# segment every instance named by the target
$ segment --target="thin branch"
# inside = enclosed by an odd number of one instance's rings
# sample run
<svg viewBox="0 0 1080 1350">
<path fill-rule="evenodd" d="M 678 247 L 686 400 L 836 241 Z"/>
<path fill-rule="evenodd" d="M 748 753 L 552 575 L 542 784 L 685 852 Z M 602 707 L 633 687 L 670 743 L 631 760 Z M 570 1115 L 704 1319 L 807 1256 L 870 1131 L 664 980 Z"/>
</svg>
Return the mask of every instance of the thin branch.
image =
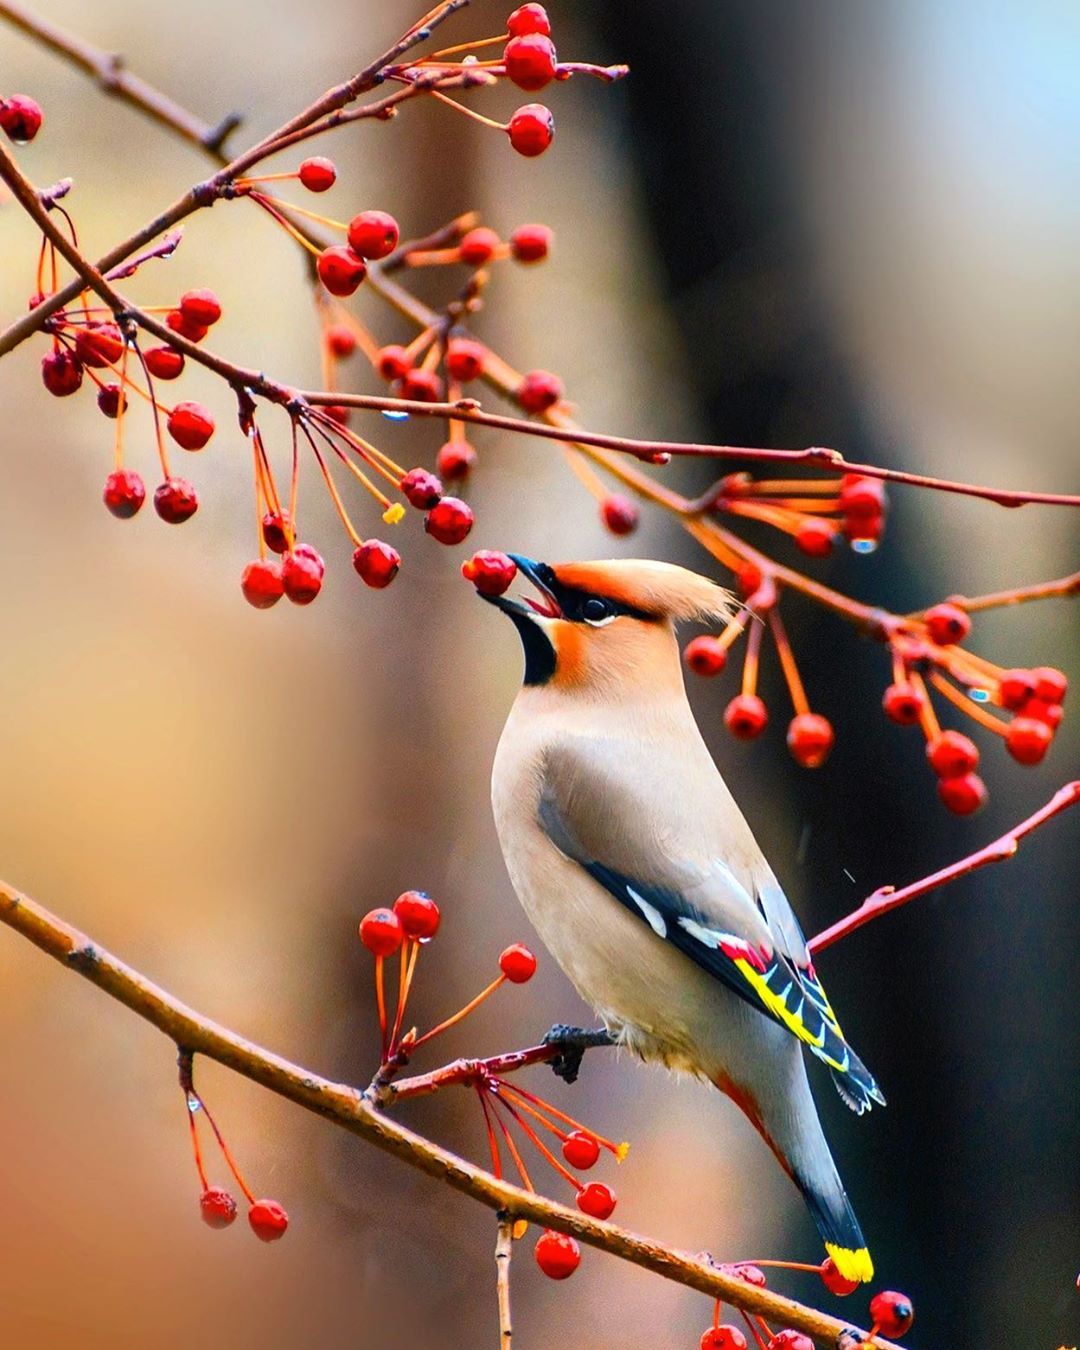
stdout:
<svg viewBox="0 0 1080 1350">
<path fill-rule="evenodd" d="M 1068 576 L 1023 588 L 972 597 L 953 595 L 947 597 L 948 602 L 957 605 L 969 613 L 995 608 L 1015 605 L 1041 599 L 1069 597 L 1080 593 L 1080 571 Z"/>
<path fill-rule="evenodd" d="M 499 1326 L 499 1350 L 512 1350 L 512 1334 L 510 1288 L 510 1269 L 512 1254 L 514 1222 L 511 1218 L 500 1215 L 495 1250 L 495 1256 Z"/>
<path fill-rule="evenodd" d="M 366 1094 L 290 1062 L 196 1012 L 25 895 L 0 882 L 0 921 L 151 1024 L 185 1051 L 209 1057 L 284 1098 L 328 1120 L 498 1213 L 570 1234 L 581 1241 L 681 1285 L 804 1332 L 826 1350 L 834 1350 L 851 1325 L 767 1289 L 751 1286 L 736 1276 L 683 1251 L 633 1233 L 503 1181 L 406 1128 L 382 1113 Z M 879 1337 L 876 1343 L 884 1350 L 900 1350 Z"/>
<path fill-rule="evenodd" d="M 990 864 L 1010 860 L 1018 850 L 1020 840 L 1052 818 L 1075 804 L 1080 798 L 1080 779 L 1064 785 L 1046 805 L 997 840 L 957 862 L 929 876 L 898 890 L 890 886 L 881 887 L 868 897 L 858 909 L 811 939 L 808 945 L 811 952 L 816 954 L 870 921 L 954 880 Z"/>
</svg>

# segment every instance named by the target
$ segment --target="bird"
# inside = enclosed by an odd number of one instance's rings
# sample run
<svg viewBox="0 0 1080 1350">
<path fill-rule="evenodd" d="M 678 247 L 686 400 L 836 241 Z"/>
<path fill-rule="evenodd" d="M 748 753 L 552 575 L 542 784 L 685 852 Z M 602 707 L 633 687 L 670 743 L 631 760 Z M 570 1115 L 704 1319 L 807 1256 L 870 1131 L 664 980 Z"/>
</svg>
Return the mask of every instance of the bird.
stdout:
<svg viewBox="0 0 1080 1350">
<path fill-rule="evenodd" d="M 524 677 L 497 745 L 492 772 L 492 804 L 497 834 L 513 887 L 539 937 L 615 1042 L 643 1059 L 707 1081 L 733 1100 L 759 1132 L 801 1194 L 838 1272 L 849 1282 L 867 1282 L 873 1275 L 872 1259 L 826 1142 L 808 1080 L 804 1050 L 826 1063 L 843 1101 L 858 1114 L 885 1100 L 873 1077 L 847 1043 L 818 975 L 793 908 L 706 747 L 687 698 L 675 628 L 685 621 L 722 622 L 733 613 L 732 597 L 718 583 L 673 563 L 626 559 L 549 564 L 511 553 L 518 574 L 537 595 L 482 595 L 514 623 L 524 651 Z"/>
</svg>

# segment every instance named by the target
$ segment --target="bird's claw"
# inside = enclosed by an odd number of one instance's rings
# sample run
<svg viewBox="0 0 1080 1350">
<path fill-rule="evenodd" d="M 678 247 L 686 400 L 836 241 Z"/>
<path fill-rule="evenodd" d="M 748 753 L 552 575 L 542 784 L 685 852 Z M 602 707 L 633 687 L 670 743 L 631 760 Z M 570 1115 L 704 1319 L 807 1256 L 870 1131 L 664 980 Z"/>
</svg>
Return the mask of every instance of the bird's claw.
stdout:
<svg viewBox="0 0 1080 1350">
<path fill-rule="evenodd" d="M 542 1038 L 543 1045 L 557 1045 L 560 1051 L 550 1062 L 552 1072 L 569 1084 L 576 1082 L 585 1051 L 590 1048 L 614 1045 L 614 1041 L 605 1029 L 589 1029 L 556 1023 Z"/>
</svg>

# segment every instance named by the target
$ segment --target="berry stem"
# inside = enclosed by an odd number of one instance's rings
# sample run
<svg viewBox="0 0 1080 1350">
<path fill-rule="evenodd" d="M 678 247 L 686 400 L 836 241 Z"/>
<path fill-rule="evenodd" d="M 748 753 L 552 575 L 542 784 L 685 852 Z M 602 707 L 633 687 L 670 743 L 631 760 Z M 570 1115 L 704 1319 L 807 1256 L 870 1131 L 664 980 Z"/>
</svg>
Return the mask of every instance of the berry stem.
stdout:
<svg viewBox="0 0 1080 1350">
<path fill-rule="evenodd" d="M 481 1084 L 477 1084 L 476 1091 L 483 1113 L 488 1141 L 492 1162 L 492 1172 L 496 1178 L 501 1179 L 503 1174 L 501 1157 L 499 1149 L 497 1137 L 495 1132 L 487 1099 L 487 1089 Z"/>
<path fill-rule="evenodd" d="M 562 1165 L 543 1141 L 532 1126 L 512 1103 L 504 1097 L 500 1097 L 501 1103 L 547 1162 L 572 1186 L 575 1192 L 583 1188 L 581 1183 Z"/>
<path fill-rule="evenodd" d="M 228 1168 L 249 1204 L 253 1204 L 255 1200 L 254 1194 L 248 1186 L 234 1159 L 230 1150 L 210 1111 L 201 1097 L 196 1094 L 197 1099 L 207 1120 L 210 1125 Z"/>
<path fill-rule="evenodd" d="M 472 109 L 434 88 L 427 89 L 429 96 L 445 104 L 481 125 L 500 131 L 507 131 L 507 125 L 478 113 Z"/>
<path fill-rule="evenodd" d="M 209 1188 L 209 1184 L 204 1164 L 195 1118 L 202 1105 L 201 1100 L 193 1092 L 185 1092 L 185 1102 L 190 1132 L 191 1141 L 196 1168 L 203 1192 Z"/>
<path fill-rule="evenodd" d="M 769 608 L 767 617 L 795 713 L 800 716 L 810 712 L 810 708 L 791 645 L 777 607 Z"/>
<path fill-rule="evenodd" d="M 381 1036 L 381 1063 L 385 1064 L 387 1060 L 388 1040 L 388 1025 L 386 1009 L 384 981 L 384 968 L 385 958 L 378 954 L 375 959 L 375 969 L 374 974 L 377 1010 Z"/>
<path fill-rule="evenodd" d="M 1007 722 L 991 713 L 955 688 L 943 675 L 936 671 L 931 671 L 928 676 L 929 683 L 965 714 L 984 727 L 998 735 L 1005 736 L 1009 728 Z"/>
<path fill-rule="evenodd" d="M 500 974 L 476 996 L 454 1014 L 415 1040 L 411 1048 L 415 1049 L 459 1023 L 491 996 L 506 980 L 505 975 Z"/>
<path fill-rule="evenodd" d="M 759 670 L 759 659 L 764 627 L 760 621 L 756 621 L 751 624 L 749 631 L 742 675 L 741 693 L 745 696 L 751 696 L 755 694 Z"/>
</svg>

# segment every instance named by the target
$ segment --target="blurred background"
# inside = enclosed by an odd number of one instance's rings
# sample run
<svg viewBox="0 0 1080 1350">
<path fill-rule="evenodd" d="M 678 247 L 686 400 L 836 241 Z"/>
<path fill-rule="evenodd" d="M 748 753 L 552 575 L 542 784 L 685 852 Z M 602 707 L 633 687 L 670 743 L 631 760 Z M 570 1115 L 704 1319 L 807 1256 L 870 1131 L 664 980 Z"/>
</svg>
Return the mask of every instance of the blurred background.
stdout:
<svg viewBox="0 0 1080 1350">
<path fill-rule="evenodd" d="M 590 428 L 741 444 L 841 446 L 851 457 L 1007 486 L 1076 491 L 1080 296 L 1077 256 L 1080 15 L 1062 3 L 899 3 L 558 0 L 550 6 L 561 56 L 630 61 L 633 78 L 612 89 L 577 80 L 550 91 L 559 133 L 551 153 L 531 163 L 447 109 L 410 104 L 393 124 L 354 127 L 324 143 L 340 168 L 330 214 L 383 206 L 416 235 L 473 206 L 501 233 L 532 219 L 556 228 L 557 252 L 544 268 L 500 268 L 478 331 L 518 366 L 558 369 Z M 328 505 L 310 503 L 306 530 L 330 562 L 319 603 L 256 614 L 239 597 L 236 578 L 251 552 L 249 465 L 222 388 L 190 368 L 182 389 L 214 407 L 222 430 L 189 471 L 203 504 L 183 530 L 166 529 L 149 510 L 122 526 L 99 505 L 113 430 L 84 397 L 57 403 L 39 384 L 40 338 L 0 362 L 4 445 L 0 873 L 209 1015 L 329 1076 L 366 1083 L 377 1057 L 369 963 L 354 936 L 358 916 L 410 886 L 428 889 L 444 908 L 444 931 L 421 961 L 414 1020 L 434 1023 L 485 983 L 504 944 L 532 938 L 505 876 L 488 808 L 489 763 L 521 670 L 516 638 L 459 580 L 462 553 L 425 539 L 415 516 L 398 529 L 406 565 L 386 594 L 359 585 Z M 0 1268 L 0 1342 L 42 1350 L 259 1346 L 494 1345 L 493 1225 L 487 1212 L 208 1063 L 197 1078 L 257 1192 L 283 1200 L 293 1224 L 278 1246 L 203 1228 L 171 1047 L 157 1033 L 11 936 L 0 933 L 0 1183 L 9 1234 Z M 1076 821 L 1065 817 L 1028 841 L 1021 855 L 854 935 L 819 965 L 842 1018 L 890 1104 L 857 1121 L 815 1074 L 826 1130 L 875 1255 L 880 1282 L 915 1299 L 914 1347 L 1054 1346 L 1077 1338 Z M 815 775 L 796 770 L 776 733 L 747 748 L 724 739 L 719 715 L 737 676 L 690 690 L 709 742 L 810 932 L 834 920 L 880 883 L 910 881 L 995 837 L 1077 772 L 1077 735 L 1068 722 L 1044 765 L 1023 771 L 983 737 L 990 807 L 966 823 L 939 809 L 918 739 L 880 717 L 884 655 L 832 619 L 793 601 L 785 611 L 815 706 L 840 724 L 836 753 Z M 735 1107 L 706 1090 L 597 1052 L 573 1089 L 534 1069 L 527 1084 L 633 1148 L 615 1180 L 626 1225 L 723 1259 L 821 1254 L 797 1196 Z M 35 3 L 37 10 L 109 50 L 208 120 L 242 109 L 247 143 L 381 50 L 416 14 L 404 0 L 279 0 L 271 23 L 262 4 Z M 81 241 L 97 255 L 206 172 L 203 160 L 22 37 L 0 25 L 1 87 L 38 97 L 48 122 L 21 160 L 39 185 L 71 174 Z M 832 585 L 899 610 L 1061 575 L 1075 567 L 1076 521 L 1069 513 L 897 490 L 883 550 L 813 565 Z M 209 283 L 225 300 L 215 348 L 302 386 L 319 382 L 317 328 L 293 246 L 239 203 L 192 219 L 174 262 L 148 267 L 130 289 L 145 304 Z M 473 544 L 556 558 L 641 554 L 706 565 L 671 521 L 650 515 L 633 540 L 613 541 L 549 444 L 479 433 Z M 692 1347 L 712 1315 L 707 1301 L 590 1251 L 568 1285 L 552 1285 L 533 1266 L 526 1241 L 514 1265 L 516 1347 Z M 589 1021 L 564 977 L 545 959 L 532 985 L 508 992 L 444 1044 L 446 1058 L 528 1044 L 554 1021 Z M 1079 666 L 1075 614 L 1060 600 L 978 617 L 973 648 L 1004 664 Z M 19 211 L 0 208 L 0 316 L 21 313 L 31 289 L 37 240 Z M 413 1105 L 402 1118 L 478 1161 L 485 1156 L 479 1111 L 464 1093 Z M 401 461 L 432 463 L 439 430 L 378 422 L 367 431 Z M 444 40 L 501 31 L 506 6 L 477 0 Z M 861 1321 L 866 1297 L 835 1303 L 811 1277 L 791 1275 L 776 1286 Z M 135 410 L 129 457 L 153 481 L 150 427 Z M 672 466 L 666 480 L 690 490 L 707 482 L 703 466 Z M 383 342 L 409 331 L 359 297 Z M 288 428 L 264 417 L 264 431 L 281 463 Z M 517 105 L 503 90 L 474 100 L 496 116 Z M 765 692 L 783 706 L 770 665 Z"/>
</svg>

